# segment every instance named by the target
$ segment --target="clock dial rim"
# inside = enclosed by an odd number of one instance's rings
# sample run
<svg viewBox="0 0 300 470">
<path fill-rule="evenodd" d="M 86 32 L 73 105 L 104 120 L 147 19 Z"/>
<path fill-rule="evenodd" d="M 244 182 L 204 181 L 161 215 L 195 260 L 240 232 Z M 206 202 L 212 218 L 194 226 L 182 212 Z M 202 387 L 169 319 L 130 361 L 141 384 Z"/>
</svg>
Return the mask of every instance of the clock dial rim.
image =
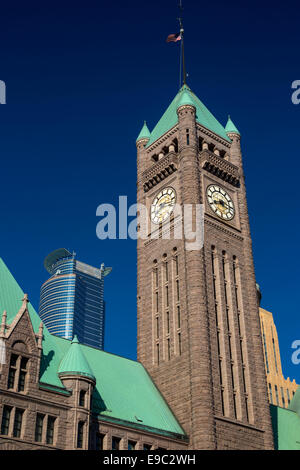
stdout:
<svg viewBox="0 0 300 470">
<path fill-rule="evenodd" d="M 229 194 L 227 190 L 221 186 L 217 184 L 213 183 L 208 185 L 206 189 L 206 195 L 209 206 L 213 212 L 220 220 L 225 221 L 230 221 L 234 218 L 236 213 L 234 203 L 232 198 Z M 213 196 L 216 192 L 222 196 L 218 200 L 223 200 L 224 204 L 228 204 L 228 210 L 226 213 L 223 211 L 214 203 Z M 225 198 L 226 203 L 224 201 Z"/>
<path fill-rule="evenodd" d="M 151 204 L 151 222 L 157 225 L 164 223 L 171 215 L 174 209 L 174 207 L 176 203 L 177 198 L 176 191 L 172 186 L 167 186 L 159 191 L 154 197 Z M 162 199 L 167 193 L 168 195 L 168 191 L 172 191 L 169 194 L 174 196 L 172 202 L 171 200 L 172 205 L 171 208 L 164 214 L 166 215 L 161 218 L 155 214 L 157 214 L 160 199 Z"/>
</svg>

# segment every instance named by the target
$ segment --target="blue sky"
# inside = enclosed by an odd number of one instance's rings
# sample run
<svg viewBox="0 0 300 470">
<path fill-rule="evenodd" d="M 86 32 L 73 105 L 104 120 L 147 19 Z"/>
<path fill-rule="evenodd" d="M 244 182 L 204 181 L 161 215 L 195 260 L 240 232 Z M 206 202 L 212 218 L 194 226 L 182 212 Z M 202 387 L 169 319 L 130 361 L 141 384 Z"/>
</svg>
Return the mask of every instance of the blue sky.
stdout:
<svg viewBox="0 0 300 470">
<path fill-rule="evenodd" d="M 104 2 L 87 0 L 83 2 L 29 2 L 4 3 L 1 7 L 0 50 L 0 77 L 7 85 L 7 104 L 0 106 L 0 153 L 1 211 L 0 254 L 37 309 L 41 283 L 48 277 L 43 265 L 44 256 L 57 247 L 75 249 L 80 260 L 97 266 L 102 262 L 114 268 L 106 282 L 105 293 L 107 303 L 106 350 L 135 359 L 136 343 L 136 249 L 134 241 L 99 241 L 96 236 L 96 207 L 103 202 L 117 204 L 119 195 L 127 195 L 129 204 L 135 202 L 136 174 L 136 156 L 135 141 L 145 118 L 151 130 L 178 90 L 179 66 L 178 44 L 165 44 L 166 35 L 177 31 L 177 0 L 142 2 Z M 300 107 L 291 103 L 291 82 L 300 78 L 299 61 L 299 24 L 296 1 L 270 5 L 256 1 L 200 2 L 184 0 L 186 62 L 189 86 L 224 125 L 229 113 L 241 134 L 257 280 L 263 291 L 263 306 L 273 312 L 279 335 L 284 373 L 300 382 L 300 367 L 291 363 L 291 342 L 300 338 L 298 297 L 299 271 L 298 253 L 299 227 L 299 129 Z"/>
</svg>

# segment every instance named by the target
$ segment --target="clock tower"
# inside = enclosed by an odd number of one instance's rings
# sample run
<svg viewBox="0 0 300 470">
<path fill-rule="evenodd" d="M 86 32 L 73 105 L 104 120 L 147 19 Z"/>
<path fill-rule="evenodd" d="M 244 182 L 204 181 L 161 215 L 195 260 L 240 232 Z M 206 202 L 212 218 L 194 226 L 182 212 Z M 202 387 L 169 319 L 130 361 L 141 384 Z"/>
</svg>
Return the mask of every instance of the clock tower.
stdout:
<svg viewBox="0 0 300 470">
<path fill-rule="evenodd" d="M 183 86 L 150 134 L 145 122 L 137 141 L 137 201 L 148 211 L 140 211 L 139 227 L 149 226 L 138 240 L 138 359 L 145 366 L 188 436 L 190 449 L 273 449 L 272 430 L 267 391 L 256 288 L 239 133 L 230 118 L 225 128 L 221 125 L 187 85 Z M 195 246 L 187 236 L 184 226 L 187 222 L 185 208 L 191 208 L 194 219 L 191 224 L 196 227 L 196 214 L 202 213 L 203 245 Z"/>
</svg>

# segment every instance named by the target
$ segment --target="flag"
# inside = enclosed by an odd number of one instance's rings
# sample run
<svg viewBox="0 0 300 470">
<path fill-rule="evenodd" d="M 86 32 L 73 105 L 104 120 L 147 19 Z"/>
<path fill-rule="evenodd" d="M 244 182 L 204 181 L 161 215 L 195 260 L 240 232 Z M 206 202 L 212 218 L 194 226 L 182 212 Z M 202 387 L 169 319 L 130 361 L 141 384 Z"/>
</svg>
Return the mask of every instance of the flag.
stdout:
<svg viewBox="0 0 300 470">
<path fill-rule="evenodd" d="M 167 43 L 170 42 L 176 42 L 180 40 L 181 40 L 181 36 L 180 33 L 175 33 L 177 34 L 171 34 L 167 37 L 166 41 Z"/>
</svg>

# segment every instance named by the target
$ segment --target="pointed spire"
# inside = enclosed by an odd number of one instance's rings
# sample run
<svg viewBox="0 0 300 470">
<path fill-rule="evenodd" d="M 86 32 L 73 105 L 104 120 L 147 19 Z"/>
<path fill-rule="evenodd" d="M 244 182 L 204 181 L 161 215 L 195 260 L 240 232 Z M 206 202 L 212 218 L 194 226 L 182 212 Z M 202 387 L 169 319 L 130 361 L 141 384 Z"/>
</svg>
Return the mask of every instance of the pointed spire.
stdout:
<svg viewBox="0 0 300 470">
<path fill-rule="evenodd" d="M 150 132 L 147 126 L 146 121 L 144 121 L 144 124 L 136 140 L 137 143 L 140 140 L 145 139 L 149 140 L 150 136 Z"/>
<path fill-rule="evenodd" d="M 236 134 L 240 135 L 240 133 L 232 121 L 230 117 L 231 116 L 228 116 L 228 120 L 226 125 L 225 130 L 227 134 Z"/>
<path fill-rule="evenodd" d="M 71 375 L 87 377 L 95 382 L 95 377 L 89 364 L 85 356 L 81 346 L 76 335 L 75 335 L 66 354 L 62 360 L 59 366 L 58 371 L 59 376 Z"/>
</svg>

